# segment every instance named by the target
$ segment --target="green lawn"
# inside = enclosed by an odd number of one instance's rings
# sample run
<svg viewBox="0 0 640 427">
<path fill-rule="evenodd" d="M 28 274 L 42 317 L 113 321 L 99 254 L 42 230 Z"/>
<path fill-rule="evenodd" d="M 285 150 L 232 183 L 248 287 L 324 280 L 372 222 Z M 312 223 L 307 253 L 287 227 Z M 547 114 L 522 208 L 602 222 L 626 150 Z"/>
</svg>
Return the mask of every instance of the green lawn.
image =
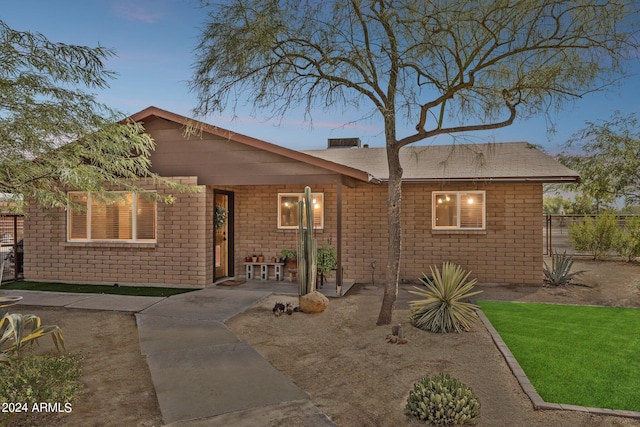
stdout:
<svg viewBox="0 0 640 427">
<path fill-rule="evenodd" d="M 549 403 L 561 403 L 592 407 L 640 411 L 640 309 L 524 303 L 496 302 L 480 301 L 479 305 L 509 348 L 542 398 Z"/>
<path fill-rule="evenodd" d="M 30 290 L 60 292 L 83 293 L 93 293 L 140 296 L 155 296 L 164 297 L 193 291 L 196 289 L 152 287 L 136 286 L 117 286 L 77 284 L 55 283 L 46 283 L 23 281 L 19 281 L 6 284 L 1 286 L 0 289 L 17 290 Z"/>
</svg>

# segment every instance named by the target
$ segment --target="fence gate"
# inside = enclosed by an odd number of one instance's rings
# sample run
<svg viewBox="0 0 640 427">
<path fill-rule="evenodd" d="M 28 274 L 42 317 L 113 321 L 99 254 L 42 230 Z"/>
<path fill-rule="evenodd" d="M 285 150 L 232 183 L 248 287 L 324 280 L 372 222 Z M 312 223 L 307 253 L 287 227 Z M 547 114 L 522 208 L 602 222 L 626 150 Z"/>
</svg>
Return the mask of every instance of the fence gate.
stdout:
<svg viewBox="0 0 640 427">
<path fill-rule="evenodd" d="M 0 281 L 4 282 L 17 280 L 23 276 L 23 246 L 24 224 L 24 215 L 0 214 L 0 264 L 2 267 L 0 273 Z"/>
</svg>

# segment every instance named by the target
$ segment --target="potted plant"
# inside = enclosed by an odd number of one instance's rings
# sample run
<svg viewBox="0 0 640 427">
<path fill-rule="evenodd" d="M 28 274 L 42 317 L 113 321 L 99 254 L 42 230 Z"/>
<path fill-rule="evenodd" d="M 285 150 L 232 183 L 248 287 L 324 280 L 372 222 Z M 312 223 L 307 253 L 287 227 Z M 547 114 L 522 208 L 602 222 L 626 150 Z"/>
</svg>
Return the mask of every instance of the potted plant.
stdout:
<svg viewBox="0 0 640 427">
<path fill-rule="evenodd" d="M 253 254 L 251 257 L 252 262 L 255 262 L 253 263 L 257 262 L 257 255 Z"/>
<path fill-rule="evenodd" d="M 259 254 L 257 258 L 257 262 L 261 262 L 260 263 L 264 262 L 264 258 L 263 254 Z"/>
<path fill-rule="evenodd" d="M 245 258 L 245 262 L 250 262 L 252 261 L 252 257 L 250 256 L 246 256 Z"/>
<path fill-rule="evenodd" d="M 324 282 L 331 271 L 337 268 L 337 255 L 335 250 L 332 246 L 324 245 L 317 249 L 317 267 L 320 278 L 320 286 L 323 286 Z"/>
<path fill-rule="evenodd" d="M 292 251 L 288 249 L 283 249 L 281 252 L 282 257 L 281 259 L 285 264 L 288 269 L 296 269 L 297 267 L 297 255 L 295 251 Z"/>
</svg>

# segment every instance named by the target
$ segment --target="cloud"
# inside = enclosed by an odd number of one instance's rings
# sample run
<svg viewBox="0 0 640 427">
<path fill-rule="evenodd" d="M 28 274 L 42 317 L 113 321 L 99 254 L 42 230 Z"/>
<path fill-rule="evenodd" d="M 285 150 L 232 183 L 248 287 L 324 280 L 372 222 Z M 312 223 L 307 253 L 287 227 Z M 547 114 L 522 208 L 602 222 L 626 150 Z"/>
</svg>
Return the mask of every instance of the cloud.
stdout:
<svg viewBox="0 0 640 427">
<path fill-rule="evenodd" d="M 151 24 L 158 22 L 162 16 L 162 12 L 158 10 L 157 4 L 145 1 L 139 2 L 134 2 L 125 0 L 123 1 L 118 1 L 113 4 L 113 8 L 115 15 L 126 20 L 146 23 Z"/>
</svg>

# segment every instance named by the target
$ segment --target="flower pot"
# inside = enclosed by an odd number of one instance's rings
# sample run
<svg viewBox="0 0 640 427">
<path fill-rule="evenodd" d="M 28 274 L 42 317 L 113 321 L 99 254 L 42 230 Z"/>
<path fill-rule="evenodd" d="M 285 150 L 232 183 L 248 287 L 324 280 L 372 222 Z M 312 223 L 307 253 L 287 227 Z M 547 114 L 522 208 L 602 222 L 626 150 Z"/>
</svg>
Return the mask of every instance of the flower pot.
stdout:
<svg viewBox="0 0 640 427">
<path fill-rule="evenodd" d="M 259 256 L 258 258 L 257 256 L 257 262 L 261 262 L 260 263 L 264 261 L 264 257 Z"/>
<path fill-rule="evenodd" d="M 257 262 L 257 257 L 251 257 L 252 262 Z"/>
<path fill-rule="evenodd" d="M 286 264 L 286 268 L 291 269 L 297 269 L 297 259 L 295 258 L 287 258 L 286 261 L 285 266 Z"/>
</svg>

